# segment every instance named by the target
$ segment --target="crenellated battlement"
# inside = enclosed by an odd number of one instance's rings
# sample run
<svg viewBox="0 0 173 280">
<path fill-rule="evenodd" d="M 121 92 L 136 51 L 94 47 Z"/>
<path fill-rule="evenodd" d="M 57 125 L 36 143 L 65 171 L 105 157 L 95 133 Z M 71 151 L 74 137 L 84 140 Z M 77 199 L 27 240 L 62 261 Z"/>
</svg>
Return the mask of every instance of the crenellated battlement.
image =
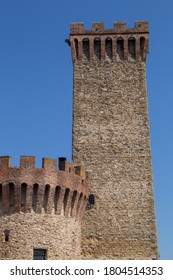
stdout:
<svg viewBox="0 0 173 280">
<path fill-rule="evenodd" d="M 84 24 L 83 22 L 75 23 L 71 23 L 70 30 L 70 35 L 74 35 L 78 34 L 83 35 L 89 34 L 90 35 L 91 33 L 95 35 L 99 33 L 100 34 L 106 34 L 125 33 L 142 33 L 147 32 L 148 34 L 148 21 L 144 20 L 139 20 L 141 21 L 135 21 L 135 25 L 134 28 L 127 28 L 126 26 L 126 22 L 122 21 L 114 22 L 114 24 L 113 29 L 105 29 L 104 26 L 104 22 L 96 22 L 92 23 L 92 28 L 93 29 L 89 30 L 84 29 Z"/>
<path fill-rule="evenodd" d="M 42 165 L 41 169 L 43 169 L 46 171 L 53 171 L 51 170 L 63 171 L 81 176 L 82 180 L 86 179 L 87 173 L 84 168 L 81 167 L 83 166 L 76 165 L 72 162 L 67 162 L 65 157 L 61 157 L 59 158 L 58 159 L 58 166 L 57 163 L 57 159 L 51 158 L 42 158 Z M 5 169 L 9 167 L 10 169 L 12 168 L 17 169 L 15 168 L 28 169 L 35 169 L 37 170 L 41 168 L 35 168 L 35 157 L 33 156 L 20 156 L 20 165 L 19 167 L 13 166 L 11 165 L 12 161 L 12 158 L 9 156 L 0 156 L 0 170 L 3 169 Z"/>
<path fill-rule="evenodd" d="M 0 215 L 4 215 L 22 212 L 27 213 L 33 212 L 37 213 L 41 213 L 63 215 L 67 217 L 74 216 L 77 218 L 81 217 L 86 205 L 88 196 L 88 192 L 87 173 L 84 168 L 75 165 L 66 161 L 66 158 L 59 158 L 58 167 L 57 169 L 57 160 L 50 158 L 42 158 L 42 167 L 40 168 L 35 167 L 35 157 L 31 156 L 20 156 L 20 167 L 11 166 L 11 156 L 0 156 Z"/>
<path fill-rule="evenodd" d="M 70 30 L 70 43 L 72 50 L 72 56 L 73 62 L 81 61 L 83 60 L 92 62 L 95 61 L 108 62 L 117 61 L 117 62 L 126 60 L 129 61 L 145 61 L 146 59 L 148 48 L 148 21 L 135 21 L 135 25 L 134 28 L 126 28 L 126 22 L 119 21 L 121 22 L 114 22 L 114 27 L 111 29 L 104 29 L 104 22 L 96 22 L 92 24 L 92 29 L 87 31 L 84 27 L 84 23 L 72 23 Z"/>
</svg>

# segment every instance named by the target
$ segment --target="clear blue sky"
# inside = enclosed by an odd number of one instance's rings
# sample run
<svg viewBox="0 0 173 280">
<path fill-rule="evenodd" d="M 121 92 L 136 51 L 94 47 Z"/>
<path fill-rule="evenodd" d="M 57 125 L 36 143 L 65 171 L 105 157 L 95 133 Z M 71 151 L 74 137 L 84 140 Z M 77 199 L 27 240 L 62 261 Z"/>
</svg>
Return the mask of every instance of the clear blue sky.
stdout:
<svg viewBox="0 0 173 280">
<path fill-rule="evenodd" d="M 104 21 L 107 28 L 113 28 L 113 21 L 122 20 L 127 22 L 127 27 L 133 27 L 135 20 L 149 19 L 150 35 L 150 49 L 147 62 L 147 78 L 149 101 L 149 108 L 154 181 L 155 191 L 159 248 L 161 259 L 173 259 L 173 150 L 172 146 L 173 140 L 173 132 L 172 128 L 173 114 L 172 106 L 173 102 L 173 82 L 172 73 L 173 57 L 172 53 L 173 43 L 172 29 L 173 25 L 173 2 L 168 0 L 163 1 L 149 0 L 142 1 L 136 0 L 125 0 L 121 1 L 113 0 L 89 0 L 85 1 L 77 0 L 70 1 L 46 0 L 0 0 L 0 102 L 1 106 L 0 123 L 1 138 L 0 145 L 0 155 L 12 155 L 14 165 L 19 165 L 19 155 L 35 155 L 37 159 L 36 165 L 41 167 L 41 158 L 65 156 L 71 161 L 72 94 L 72 66 L 70 49 L 64 41 L 68 38 L 70 22 L 84 21 L 86 28 L 91 28 L 92 22 Z"/>
</svg>

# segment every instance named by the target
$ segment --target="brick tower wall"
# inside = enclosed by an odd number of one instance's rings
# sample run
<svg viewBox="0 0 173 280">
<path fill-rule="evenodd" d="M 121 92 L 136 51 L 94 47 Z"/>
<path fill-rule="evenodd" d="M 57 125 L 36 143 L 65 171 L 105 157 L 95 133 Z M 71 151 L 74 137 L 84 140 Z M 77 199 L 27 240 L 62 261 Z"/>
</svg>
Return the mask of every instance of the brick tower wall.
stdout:
<svg viewBox="0 0 173 280">
<path fill-rule="evenodd" d="M 114 22 L 114 29 L 104 29 L 103 23 L 94 23 L 91 30 L 84 30 L 84 23 L 75 23 L 71 24 L 70 40 L 74 70 L 73 132 L 73 161 L 89 169 L 89 177 L 91 186 L 90 192 L 94 197 L 85 214 L 82 224 L 82 248 L 83 258 L 92 259 L 157 259 L 158 255 L 155 214 L 150 143 L 147 94 L 146 85 L 146 59 L 148 47 L 148 21 L 136 21 L 134 28 L 127 29 L 125 22 Z"/>
<path fill-rule="evenodd" d="M 88 189 L 85 170 L 79 166 L 75 166 L 71 163 L 66 162 L 62 157 L 59 162 L 59 170 L 56 169 L 56 159 L 44 158 L 42 168 L 34 168 L 35 157 L 30 157 L 22 156 L 20 160 L 20 167 L 15 167 L 11 166 L 11 157 L 6 157 L 0 157 L 0 259 L 33 259 L 33 249 L 43 249 L 47 250 L 47 259 L 76 259 L 80 258 L 81 246 L 81 219 L 87 202 L 88 194 Z"/>
</svg>

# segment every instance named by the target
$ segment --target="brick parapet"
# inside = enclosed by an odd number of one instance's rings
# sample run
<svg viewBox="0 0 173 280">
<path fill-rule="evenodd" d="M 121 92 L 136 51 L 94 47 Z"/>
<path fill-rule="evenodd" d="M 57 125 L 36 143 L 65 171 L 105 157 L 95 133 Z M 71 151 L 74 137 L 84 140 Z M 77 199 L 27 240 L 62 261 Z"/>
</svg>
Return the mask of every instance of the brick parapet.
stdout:
<svg viewBox="0 0 173 280">
<path fill-rule="evenodd" d="M 0 214 L 4 215 L 23 212 L 29 213 L 31 212 L 51 214 L 62 214 L 68 217 L 72 216 L 72 212 L 71 207 L 75 208 L 74 205 L 80 203 L 76 197 L 75 202 L 73 194 L 76 192 L 82 197 L 82 204 L 84 205 L 88 197 L 88 191 L 87 173 L 82 167 L 76 166 L 72 163 L 67 162 L 65 158 L 59 158 L 59 171 L 57 168 L 57 160 L 50 158 L 43 158 L 41 168 L 35 168 L 35 157 L 31 156 L 20 156 L 20 166 L 18 167 L 11 166 L 11 157 L 7 156 L 0 156 L 0 186 L 1 190 L 0 201 Z M 75 212 L 76 218 L 79 216 L 77 212 Z M 81 212 L 80 217 L 83 216 Z"/>
<path fill-rule="evenodd" d="M 126 22 L 122 21 L 114 22 L 114 26 L 113 29 L 105 29 L 104 26 L 104 22 L 96 22 L 92 23 L 92 28 L 93 29 L 89 30 L 84 29 L 84 23 L 82 22 L 77 22 L 71 23 L 70 30 L 70 35 L 75 35 L 77 34 L 82 35 L 93 34 L 91 35 L 104 34 L 113 34 L 117 33 L 118 34 L 137 33 L 148 33 L 148 21 L 144 20 L 139 20 L 141 21 L 135 21 L 135 25 L 134 28 L 127 28 L 126 26 Z"/>
<path fill-rule="evenodd" d="M 105 29 L 103 22 L 96 22 L 92 24 L 92 29 L 87 31 L 84 27 L 84 23 L 71 23 L 70 34 L 70 43 L 72 51 L 72 56 L 73 62 L 84 60 L 91 62 L 95 61 L 94 57 L 96 57 L 96 50 L 95 46 L 96 42 L 95 40 L 100 40 L 100 61 L 103 62 L 107 61 L 109 62 L 116 61 L 118 62 L 123 60 L 136 61 L 146 61 L 146 58 L 148 50 L 148 38 L 149 34 L 148 29 L 148 21 L 135 21 L 135 25 L 134 28 L 126 28 L 126 22 L 114 22 L 114 26 L 113 29 Z M 123 54 L 121 57 L 121 53 Z"/>
</svg>

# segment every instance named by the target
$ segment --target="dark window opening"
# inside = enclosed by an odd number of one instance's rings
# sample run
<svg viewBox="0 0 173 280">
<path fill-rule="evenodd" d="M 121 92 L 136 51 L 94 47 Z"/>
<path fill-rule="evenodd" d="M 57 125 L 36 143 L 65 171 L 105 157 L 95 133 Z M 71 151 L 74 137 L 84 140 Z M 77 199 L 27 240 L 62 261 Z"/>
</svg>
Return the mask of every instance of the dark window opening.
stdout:
<svg viewBox="0 0 173 280">
<path fill-rule="evenodd" d="M 71 207 L 71 216 L 73 213 L 73 211 L 75 203 L 77 196 L 77 192 L 76 189 L 73 193 Z"/>
<path fill-rule="evenodd" d="M 15 184 L 11 183 L 9 185 L 9 207 L 13 207 L 14 205 L 14 185 Z"/>
<path fill-rule="evenodd" d="M 135 38 L 131 37 L 130 39 L 129 37 L 128 44 L 128 50 L 129 54 L 131 57 L 131 58 L 135 59 Z"/>
<path fill-rule="evenodd" d="M 47 258 L 47 249 L 33 249 L 33 260 L 46 260 Z"/>
<path fill-rule="evenodd" d="M 78 40 L 76 38 L 74 41 L 75 47 L 76 57 L 78 60 Z"/>
<path fill-rule="evenodd" d="M 118 38 L 117 41 L 117 53 L 120 59 L 123 60 L 124 58 L 124 40 L 122 38 Z"/>
<path fill-rule="evenodd" d="M 67 189 L 66 188 L 63 202 L 64 208 L 64 214 L 67 206 L 67 203 L 70 191 L 71 190 Z"/>
<path fill-rule="evenodd" d="M 89 203 L 90 205 L 94 205 L 95 203 L 95 198 L 93 194 L 89 195 Z"/>
<path fill-rule="evenodd" d="M 100 61 L 101 57 L 101 42 L 100 38 L 95 38 L 94 41 L 94 51 L 96 58 L 98 58 Z"/>
<path fill-rule="evenodd" d="M 10 230 L 5 230 L 4 233 L 4 241 L 6 242 L 10 241 Z"/>
<path fill-rule="evenodd" d="M 112 60 L 112 39 L 110 38 L 106 38 L 105 44 L 106 54 L 107 58 L 110 60 Z"/>
<path fill-rule="evenodd" d="M 87 208 L 90 209 L 95 203 L 95 198 L 93 194 L 90 194 L 88 200 Z"/>
<path fill-rule="evenodd" d="M 27 184 L 25 183 L 24 182 L 21 186 L 21 207 L 25 207 L 26 201 L 27 188 Z"/>
<path fill-rule="evenodd" d="M 79 211 L 81 204 L 83 196 L 83 194 L 81 193 L 78 201 L 76 215 L 78 216 Z"/>
<path fill-rule="evenodd" d="M 43 206 L 45 213 L 47 211 L 47 207 L 49 195 L 50 190 L 50 186 L 48 185 L 45 186 L 44 198 L 43 202 Z"/>
<path fill-rule="evenodd" d="M 38 191 L 38 185 L 36 184 L 35 183 L 33 187 L 32 202 L 32 208 L 35 212 L 36 210 L 37 199 Z"/>
<path fill-rule="evenodd" d="M 28 162 L 25 162 L 25 168 L 28 168 Z"/>
<path fill-rule="evenodd" d="M 83 50 L 84 56 L 88 61 L 89 59 L 89 41 L 86 37 L 86 39 L 83 39 Z"/>
<path fill-rule="evenodd" d="M 2 185 L 0 183 L 0 206 L 2 203 Z"/>
<path fill-rule="evenodd" d="M 0 184 L 0 214 L 4 213 L 3 212 L 3 207 L 2 198 L 3 200 L 2 193 L 2 184 Z"/>
<path fill-rule="evenodd" d="M 59 157 L 59 159 L 58 166 L 59 170 L 65 171 L 66 167 L 66 158 L 64 157 Z"/>
<path fill-rule="evenodd" d="M 58 204 L 58 200 L 59 200 L 61 188 L 60 186 L 57 186 L 55 190 L 54 201 L 55 212 L 56 214 Z"/>
<path fill-rule="evenodd" d="M 144 49 L 145 43 L 145 39 L 146 38 L 142 37 L 140 39 L 140 54 L 142 61 L 144 57 Z"/>
</svg>

